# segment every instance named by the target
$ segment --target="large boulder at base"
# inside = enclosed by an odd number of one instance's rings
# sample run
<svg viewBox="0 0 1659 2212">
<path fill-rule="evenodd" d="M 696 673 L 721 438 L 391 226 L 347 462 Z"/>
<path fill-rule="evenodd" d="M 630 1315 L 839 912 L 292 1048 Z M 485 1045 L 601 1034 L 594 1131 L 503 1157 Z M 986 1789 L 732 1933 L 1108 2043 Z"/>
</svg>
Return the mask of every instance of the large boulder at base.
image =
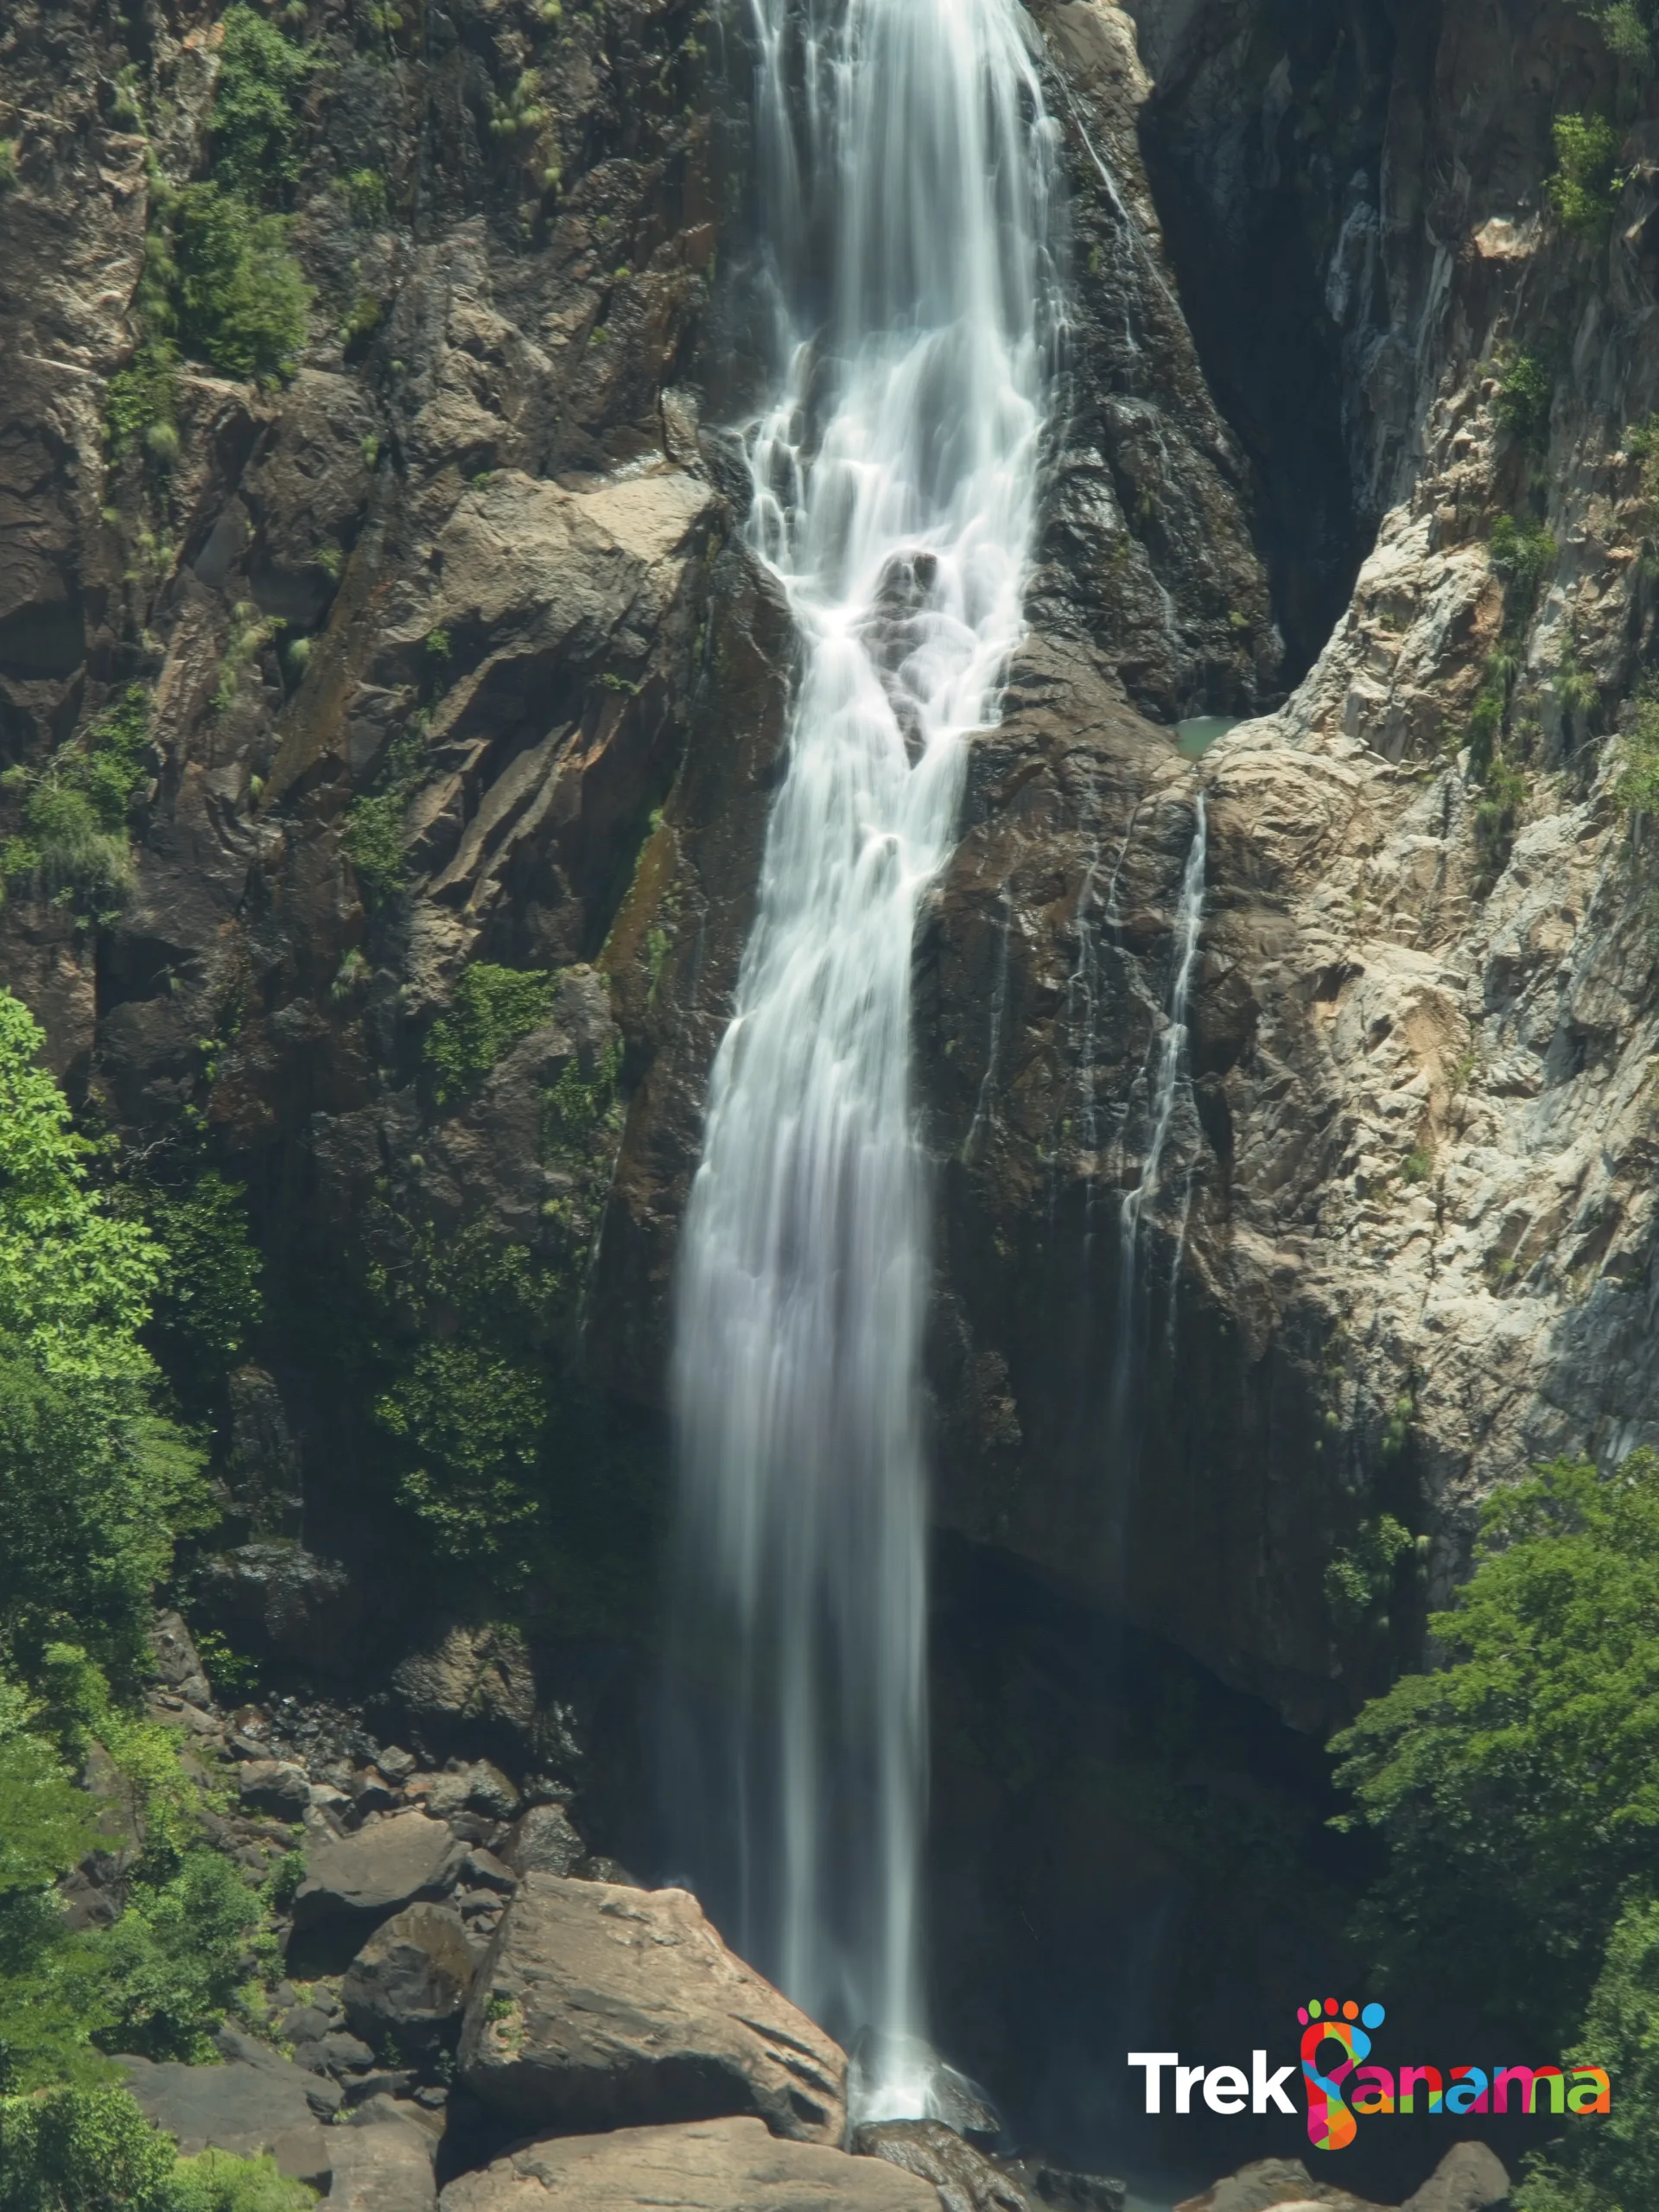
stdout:
<svg viewBox="0 0 1659 2212">
<path fill-rule="evenodd" d="M 1431 2177 L 1401 2208 L 1401 2212 L 1487 2212 L 1508 2200 L 1510 2186 L 1510 2177 L 1502 2162 L 1485 2144 L 1469 2140 L 1452 2146 Z"/>
<path fill-rule="evenodd" d="M 908 2120 L 868 2124 L 855 2131 L 851 2147 L 855 2155 L 880 2158 L 934 2185 L 944 2212 L 1033 2212 L 1032 2201 L 1022 2185 L 939 2120 Z"/>
<path fill-rule="evenodd" d="M 437 2201 L 431 2139 L 418 2127 L 404 2120 L 338 2127 L 330 2131 L 334 2178 L 326 2202 L 346 2212 L 434 2212 Z"/>
<path fill-rule="evenodd" d="M 446 1825 L 416 1809 L 378 1819 L 350 1835 L 315 1843 L 308 1855 L 307 1875 L 294 1900 L 294 1924 L 302 1929 L 330 1921 L 357 1922 L 366 1936 L 371 1926 L 418 1899 L 436 1898 L 453 1886 L 467 1848 Z"/>
<path fill-rule="evenodd" d="M 671 2206 L 673 2212 L 940 2212 L 939 2193 L 927 2182 L 880 2160 L 853 2158 L 829 2146 L 774 2139 L 754 2120 L 738 2117 L 683 2126 L 626 2129 L 597 2136 L 549 2139 L 523 2145 L 485 2170 L 454 2180 L 442 2193 L 442 2212 L 637 2212 Z"/>
<path fill-rule="evenodd" d="M 283 2174 L 317 2187 L 326 2183 L 331 2167 L 329 2143 L 334 2131 L 319 2123 L 309 2100 L 311 2076 L 273 2056 L 273 2063 L 256 2065 L 241 2061 L 200 2066 L 126 2056 L 117 2062 L 125 2069 L 131 2094 L 149 2119 L 177 2139 L 181 2152 L 193 2156 L 210 2147 L 243 2157 L 270 2152 Z"/>
<path fill-rule="evenodd" d="M 844 2139 L 846 2056 L 816 2024 L 728 1950 L 691 1896 L 677 1889 L 653 1891 L 532 1872 L 525 1876 L 505 1915 L 468 1999 L 459 2059 L 465 2082 L 488 2107 L 521 2126 L 563 2131 L 625 2127 L 753 2113 L 778 2136 L 837 2145 Z"/>
<path fill-rule="evenodd" d="M 460 1915 L 450 1907 L 418 1903 L 395 1915 L 372 1935 L 346 1971 L 340 1993 L 346 2017 L 356 2034 L 378 2049 L 390 2033 L 401 2049 L 428 2051 L 436 2049 L 448 2030 L 457 2024 L 475 1972 L 476 1958 Z"/>
<path fill-rule="evenodd" d="M 1388 2212 L 1388 2209 L 1359 2198 L 1332 2184 L 1315 2183 L 1300 2160 L 1270 2159 L 1249 2163 L 1236 2174 L 1216 2183 L 1208 2191 L 1176 2207 L 1174 2212 Z"/>
</svg>

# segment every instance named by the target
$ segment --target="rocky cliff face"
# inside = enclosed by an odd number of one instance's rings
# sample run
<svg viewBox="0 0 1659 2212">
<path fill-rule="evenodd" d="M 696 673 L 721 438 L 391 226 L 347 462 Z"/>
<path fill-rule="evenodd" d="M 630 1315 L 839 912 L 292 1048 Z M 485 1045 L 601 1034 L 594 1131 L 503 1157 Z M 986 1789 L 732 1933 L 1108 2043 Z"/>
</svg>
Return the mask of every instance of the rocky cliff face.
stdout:
<svg viewBox="0 0 1659 2212">
<path fill-rule="evenodd" d="M 1617 1456 L 1654 1435 L 1651 844 L 1618 795 L 1652 653 L 1651 490 L 1637 427 L 1656 408 L 1651 99 L 1567 0 L 1488 11 L 1453 0 L 1046 0 L 1033 11 L 1072 195 L 1060 276 L 1071 303 L 1031 619 L 1001 724 L 976 744 L 962 841 L 918 944 L 918 1092 L 937 1163 L 939 1280 L 930 1345 L 948 1591 L 995 1581 L 1007 1663 L 952 1658 L 938 1787 L 975 1846 L 945 1874 L 964 1900 L 1059 1834 L 1046 1894 L 1077 1897 L 1114 1743 L 1060 1745 L 1018 1786 L 991 1745 L 1033 1682 L 1093 1710 L 1118 1660 L 1071 1675 L 1034 1618 L 1127 1618 L 1201 1699 L 1245 1689 L 1316 1730 L 1421 1650 L 1422 1618 L 1463 1569 L 1478 1497 L 1548 1452 Z M 190 337 L 180 194 L 225 173 L 225 18 L 185 0 L 117 10 L 17 7 L 0 30 L 0 734 L 10 766 L 0 975 L 37 1010 L 84 1111 L 163 1184 L 210 1162 L 244 1184 L 267 1267 L 268 1327 L 220 1414 L 221 1462 L 248 1554 L 215 1572 L 226 1612 L 308 1662 L 381 1665 L 433 1605 L 543 1607 L 543 1630 L 640 1625 L 661 1456 L 648 1411 L 658 1396 L 675 1236 L 697 1148 L 702 1092 L 746 933 L 791 672 L 786 614 L 743 546 L 740 419 L 754 383 L 742 30 L 686 4 L 296 4 L 282 34 L 304 56 L 270 202 L 309 300 L 290 373 L 258 382 Z M 146 750 L 98 855 L 53 847 L 39 793 L 80 785 L 135 684 Z M 558 1381 L 487 1465 L 412 1458 L 408 1429 L 463 1386 L 498 1408 L 531 1366 Z M 1548 200 L 1554 114 L 1616 116 L 1623 188 L 1575 230 Z M 1146 1871 L 1099 1948 L 1120 1953 L 1181 1861 L 1154 1821 L 1122 1817 L 1116 1865 Z M 1179 902 L 1202 809 L 1208 858 L 1185 1039 L 1171 1039 Z M 1076 1931 L 1043 1923 L 1038 1972 L 1008 1918 L 995 1971 L 1057 1977 Z M 1195 766 L 1169 725 L 1198 710 L 1249 716 Z M 543 1548 L 467 1548 L 494 1499 Z M 182 314 L 182 351 L 161 400 L 137 378 Z M 531 976 L 509 1020 L 479 976 Z"/>
</svg>

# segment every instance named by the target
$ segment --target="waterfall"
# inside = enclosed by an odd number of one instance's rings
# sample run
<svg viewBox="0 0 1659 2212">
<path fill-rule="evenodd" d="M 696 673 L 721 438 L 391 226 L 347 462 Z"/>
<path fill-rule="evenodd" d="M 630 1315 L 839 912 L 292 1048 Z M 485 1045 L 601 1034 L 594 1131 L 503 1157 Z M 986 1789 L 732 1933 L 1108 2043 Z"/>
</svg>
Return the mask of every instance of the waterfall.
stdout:
<svg viewBox="0 0 1659 2212">
<path fill-rule="evenodd" d="M 1118 1517 L 1120 1536 L 1135 1453 L 1128 1432 L 1129 1403 L 1139 1369 L 1136 1299 L 1141 1224 L 1147 1209 L 1160 1187 L 1164 1157 L 1184 1077 L 1188 1075 L 1189 999 L 1203 924 L 1207 856 L 1207 814 L 1202 790 L 1195 797 L 1193 831 L 1184 870 L 1173 930 L 1174 960 L 1166 1019 L 1157 1043 L 1150 1105 L 1148 1141 L 1138 1180 L 1122 1199 L 1119 1221 L 1119 1309 L 1114 1425 L 1121 1463 Z M 1184 1190 L 1170 1276 L 1169 1301 L 1172 1330 L 1189 1202 L 1190 1179 Z"/>
<path fill-rule="evenodd" d="M 845 2037 L 868 2027 L 881 2052 L 865 2116 L 918 2113 L 926 2101 L 910 2044 L 924 2027 L 918 1894 L 925 1802 L 925 1468 L 918 1370 L 929 1262 L 927 1208 L 909 1085 L 912 944 L 918 906 L 951 847 L 969 734 L 992 721 L 1021 620 L 1047 378 L 1048 228 L 1056 149 L 1018 0 L 753 0 L 756 135 L 778 336 L 776 396 L 753 430 L 751 543 L 788 594 L 801 651 L 785 760 L 765 842 L 756 920 L 710 1083 L 702 1158 L 688 1204 L 677 1278 L 671 1387 L 680 1465 L 681 1523 L 670 1688 L 671 1811 L 690 1872 L 727 1935 L 806 2010 Z"/>
</svg>

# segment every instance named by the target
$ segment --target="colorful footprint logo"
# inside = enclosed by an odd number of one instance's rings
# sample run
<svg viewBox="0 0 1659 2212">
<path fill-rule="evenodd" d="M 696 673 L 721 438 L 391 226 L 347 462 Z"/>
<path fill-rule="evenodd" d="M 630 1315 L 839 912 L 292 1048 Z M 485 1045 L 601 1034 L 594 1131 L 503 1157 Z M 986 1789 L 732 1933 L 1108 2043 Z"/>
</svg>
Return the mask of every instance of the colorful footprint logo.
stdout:
<svg viewBox="0 0 1659 2212">
<path fill-rule="evenodd" d="M 1315 2148 L 1337 2151 L 1351 2145 L 1357 2132 L 1357 2120 L 1347 2104 L 1341 2088 L 1356 2066 L 1368 2058 L 1373 2044 L 1367 2031 L 1380 2026 L 1387 2016 L 1381 2004 L 1314 1999 L 1298 2011 L 1298 2019 L 1305 2025 L 1300 2045 L 1301 2066 L 1306 2086 L 1309 2136 Z M 1334 2041 L 1345 2056 L 1327 2073 L 1319 2071 L 1316 2061 L 1322 2044 Z"/>
</svg>

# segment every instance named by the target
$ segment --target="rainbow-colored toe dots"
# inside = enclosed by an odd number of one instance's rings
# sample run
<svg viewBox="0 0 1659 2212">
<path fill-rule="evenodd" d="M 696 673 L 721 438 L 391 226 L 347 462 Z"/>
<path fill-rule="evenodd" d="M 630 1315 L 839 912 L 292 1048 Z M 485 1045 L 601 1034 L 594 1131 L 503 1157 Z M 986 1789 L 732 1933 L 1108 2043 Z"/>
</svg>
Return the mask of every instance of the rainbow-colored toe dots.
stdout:
<svg viewBox="0 0 1659 2212">
<path fill-rule="evenodd" d="M 1370 2030 L 1381 2026 L 1387 2014 L 1380 2003 L 1315 1998 L 1297 2011 L 1303 2027 L 1300 2057 L 1307 2090 L 1309 2136 L 1315 2147 L 1329 2151 L 1345 2148 L 1354 2140 L 1358 2125 L 1344 2096 L 1342 2086 L 1356 2066 L 1368 2057 L 1372 2047 Z M 1333 2041 L 1344 2055 L 1341 2063 L 1322 2072 L 1315 2062 L 1323 2044 Z"/>
</svg>

